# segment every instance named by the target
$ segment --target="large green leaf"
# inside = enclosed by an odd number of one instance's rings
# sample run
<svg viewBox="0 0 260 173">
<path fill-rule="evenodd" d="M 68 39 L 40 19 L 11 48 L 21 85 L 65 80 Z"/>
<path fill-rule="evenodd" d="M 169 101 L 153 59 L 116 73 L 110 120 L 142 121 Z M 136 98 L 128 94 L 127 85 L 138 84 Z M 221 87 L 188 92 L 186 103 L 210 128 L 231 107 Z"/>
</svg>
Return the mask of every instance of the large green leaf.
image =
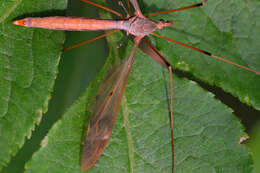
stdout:
<svg viewBox="0 0 260 173">
<path fill-rule="evenodd" d="M 142 52 L 138 50 L 126 90 L 112 135 L 107 148 L 96 165 L 90 172 L 171 172 L 171 159 L 169 113 L 169 87 L 168 72 L 159 65 L 152 61 Z M 248 150 L 245 146 L 238 144 L 240 138 L 246 136 L 238 119 L 232 114 L 232 110 L 215 99 L 213 95 L 198 87 L 196 83 L 174 76 L 174 112 L 176 172 L 252 172 L 252 162 Z M 205 49 L 217 55 L 229 58 L 236 62 L 259 70 L 257 58 L 259 59 L 258 47 L 259 27 L 257 21 L 257 11 L 259 11 L 259 1 L 248 1 L 209 1 L 206 6 L 201 9 L 196 9 L 160 16 L 166 20 L 176 20 L 174 28 L 163 30 L 159 34 Z M 80 99 L 69 108 L 60 121 L 55 124 L 43 141 L 41 149 L 36 152 L 26 167 L 28 172 L 81 172 L 79 168 L 80 155 L 86 118 L 90 115 L 95 97 L 95 93 L 109 65 L 113 62 L 114 58 L 119 58 L 127 57 L 131 51 L 132 43 L 128 43 L 127 47 L 115 48 L 119 45 L 122 35 L 118 34 L 108 38 L 110 49 L 110 55 L 108 61 L 96 79 L 89 86 Z M 258 89 L 260 77 L 251 72 L 247 72 L 231 65 L 222 63 L 188 49 L 171 45 L 164 40 L 152 39 L 156 46 L 175 67 L 188 72 L 196 78 L 219 87 L 258 109 L 260 100 Z M 179 0 L 173 1 L 146 0 L 139 2 L 144 13 L 176 8 L 196 3 L 191 0 L 183 1 Z M 246 19 L 248 15 L 251 20 Z"/>
<path fill-rule="evenodd" d="M 27 15 L 36 15 L 35 12 L 42 12 L 41 15 L 52 15 L 63 14 L 62 10 L 66 9 L 66 1 L 53 2 L 44 0 L 35 2 L 31 1 L 10 1 L 1 0 L 0 15 L 1 24 L 0 27 L 0 81 L 1 85 L 0 90 L 0 161 L 0 170 L 10 160 L 11 156 L 15 154 L 25 141 L 25 137 L 29 137 L 36 124 L 40 122 L 42 114 L 47 111 L 48 102 L 54 83 L 56 77 L 57 67 L 61 53 L 62 44 L 64 41 L 64 36 L 63 32 L 58 32 L 43 30 L 37 30 L 20 27 L 10 24 L 11 20 Z"/>
<path fill-rule="evenodd" d="M 125 96 L 121 105 L 121 110 L 119 114 L 108 146 L 99 161 L 89 172 L 171 172 L 171 160 L 170 135 L 168 101 L 169 97 L 167 87 L 167 71 L 154 62 L 148 59 L 144 54 L 139 51 L 136 57 L 133 70 L 130 77 Z M 212 94 L 207 93 L 198 87 L 195 83 L 174 76 L 174 90 L 176 93 L 174 96 L 175 132 L 176 158 L 176 172 L 229 172 L 233 171 L 238 172 L 251 172 L 251 160 L 246 147 L 238 144 L 239 138 L 246 135 L 242 130 L 238 120 L 229 109 L 214 99 Z M 43 141 L 41 149 L 33 157 L 27 166 L 27 173 L 32 172 L 80 172 L 79 165 L 82 138 L 84 126 L 83 122 L 90 113 L 95 89 L 100 77 L 96 81 L 92 81 L 85 94 L 69 109 L 62 119 L 53 128 Z M 117 54 L 111 48 L 110 61 Z M 102 76 L 107 65 L 99 75 Z M 126 54 L 131 50 L 130 46 Z"/>
<path fill-rule="evenodd" d="M 175 13 L 167 15 L 162 15 L 157 18 L 176 21 L 173 29 L 166 29 L 159 33 L 165 36 L 205 50 L 214 54 L 251 68 L 260 71 L 260 38 L 259 11 L 260 1 L 249 1 L 237 0 L 228 2 L 222 0 L 218 1 L 209 1 L 204 7 Z M 193 76 L 212 85 L 220 87 L 225 91 L 230 93 L 241 100 L 241 102 L 248 104 L 259 110 L 260 108 L 260 77 L 254 73 L 246 71 L 240 68 L 213 59 L 183 47 L 176 45 L 171 45 L 166 41 L 157 39 L 156 44 L 158 49 L 164 53 L 165 55 L 176 68 L 192 73 Z M 167 1 L 167 2 L 152 0 L 145 3 L 146 8 L 144 9 L 146 13 L 160 9 L 166 9 L 186 6 L 195 2 L 191 0 L 189 1 Z M 156 3 L 156 8 L 152 5 Z"/>
</svg>

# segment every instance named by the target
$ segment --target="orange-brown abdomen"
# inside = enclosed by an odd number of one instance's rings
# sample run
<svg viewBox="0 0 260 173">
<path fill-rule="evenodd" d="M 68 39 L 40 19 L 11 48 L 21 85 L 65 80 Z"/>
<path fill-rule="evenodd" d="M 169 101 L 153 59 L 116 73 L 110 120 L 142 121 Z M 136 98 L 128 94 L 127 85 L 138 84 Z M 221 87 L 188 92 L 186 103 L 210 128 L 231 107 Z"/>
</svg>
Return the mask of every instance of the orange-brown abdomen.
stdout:
<svg viewBox="0 0 260 173">
<path fill-rule="evenodd" d="M 19 20 L 14 21 L 11 23 L 18 25 L 29 27 L 33 27 L 49 29 L 60 30 L 80 31 L 89 30 L 103 30 L 118 29 L 122 29 L 123 23 L 125 21 L 120 21 L 101 19 L 91 19 L 79 17 L 65 17 L 55 16 L 57 17 L 53 17 L 33 18 L 27 18 Z"/>
</svg>

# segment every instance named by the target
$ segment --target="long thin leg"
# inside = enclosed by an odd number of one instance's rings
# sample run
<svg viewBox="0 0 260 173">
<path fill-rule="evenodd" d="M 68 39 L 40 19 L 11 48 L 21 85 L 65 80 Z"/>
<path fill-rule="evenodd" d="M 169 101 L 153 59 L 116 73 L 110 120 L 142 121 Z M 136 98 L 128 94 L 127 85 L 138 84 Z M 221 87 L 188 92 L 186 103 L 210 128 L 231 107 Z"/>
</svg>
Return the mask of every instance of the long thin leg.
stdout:
<svg viewBox="0 0 260 173">
<path fill-rule="evenodd" d="M 146 17 L 147 15 L 147 17 L 156 15 L 169 13 L 179 11 L 181 11 L 197 7 L 203 6 L 205 3 L 202 2 L 200 3 L 189 6 L 184 7 L 176 9 L 163 11 L 158 12 L 145 15 Z"/>
<path fill-rule="evenodd" d="M 94 41 L 101 38 L 105 37 L 112 34 L 113 33 L 118 31 L 120 30 L 115 30 L 111 31 L 102 35 L 96 37 L 85 41 L 79 43 L 72 46 L 67 47 L 62 50 L 64 51 L 68 51 L 69 50 L 83 45 Z"/>
<path fill-rule="evenodd" d="M 130 0 L 130 1 L 132 4 L 135 10 L 135 15 L 142 18 L 146 18 L 145 17 L 142 13 L 141 11 L 138 3 L 137 0 Z"/>
<path fill-rule="evenodd" d="M 152 49 L 149 50 L 150 52 L 145 51 L 150 57 L 151 58 L 160 64 L 164 67 L 165 67 L 169 70 L 170 86 L 170 116 L 171 132 L 171 136 L 172 142 L 171 140 L 172 150 L 172 173 L 174 173 L 174 131 L 173 126 L 174 128 L 173 121 L 173 88 L 172 71 L 172 67 L 168 61 L 161 55 L 159 51 L 156 50 L 154 46 L 153 46 L 151 42 L 150 42 L 146 39 L 144 39 L 145 43 Z M 152 51 L 156 54 L 153 54 L 149 53 Z"/>
<path fill-rule="evenodd" d="M 126 9 L 122 1 L 120 0 L 118 3 L 123 9 L 125 12 L 127 16 L 126 19 L 130 18 L 130 16 L 129 9 Z"/>
<path fill-rule="evenodd" d="M 103 6 L 94 2 L 87 0 L 80 0 L 82 1 L 97 7 L 101 8 L 114 14 L 122 18 L 124 18 L 123 15 L 113 10 Z"/>
<path fill-rule="evenodd" d="M 187 47 L 194 50 L 202 53 L 211 57 L 228 63 L 241 68 L 246 70 L 249 71 L 253 72 L 259 75 L 260 75 L 260 72 L 259 72 L 255 70 L 239 64 L 229 60 L 225 59 L 221 57 L 219 57 L 211 53 L 195 47 L 190 46 L 181 42 L 174 40 L 171 39 L 157 34 L 155 33 L 151 33 L 151 34 L 160 38 L 162 38 L 173 43 L 175 43 L 185 47 Z"/>
<path fill-rule="evenodd" d="M 169 69 L 170 85 L 170 115 L 171 119 L 170 117 L 171 125 L 171 134 L 172 144 L 171 142 L 172 146 L 172 173 L 174 173 L 174 131 L 173 126 L 174 128 L 173 119 L 173 87 L 172 72 L 172 68 L 170 65 L 168 69 Z"/>
<path fill-rule="evenodd" d="M 131 9 L 130 5 L 130 1 L 128 0 L 127 1 L 128 14 L 131 15 L 131 10 L 130 7 Z"/>
</svg>

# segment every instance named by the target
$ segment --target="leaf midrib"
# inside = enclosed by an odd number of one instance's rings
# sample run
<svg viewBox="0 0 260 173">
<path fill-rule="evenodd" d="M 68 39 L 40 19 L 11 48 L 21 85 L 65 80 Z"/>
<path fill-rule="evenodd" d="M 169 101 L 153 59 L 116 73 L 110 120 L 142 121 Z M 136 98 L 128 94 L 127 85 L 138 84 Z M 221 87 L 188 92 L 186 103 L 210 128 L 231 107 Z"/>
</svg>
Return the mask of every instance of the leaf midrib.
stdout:
<svg viewBox="0 0 260 173">
<path fill-rule="evenodd" d="M 134 152 L 134 148 L 133 137 L 132 139 L 130 124 L 128 116 L 129 118 L 129 110 L 127 104 L 127 100 L 125 96 L 123 96 L 121 106 L 123 114 L 124 129 L 125 129 L 127 139 L 128 149 L 128 155 L 130 163 L 130 172 L 133 173 L 135 172 L 135 165 Z"/>
</svg>

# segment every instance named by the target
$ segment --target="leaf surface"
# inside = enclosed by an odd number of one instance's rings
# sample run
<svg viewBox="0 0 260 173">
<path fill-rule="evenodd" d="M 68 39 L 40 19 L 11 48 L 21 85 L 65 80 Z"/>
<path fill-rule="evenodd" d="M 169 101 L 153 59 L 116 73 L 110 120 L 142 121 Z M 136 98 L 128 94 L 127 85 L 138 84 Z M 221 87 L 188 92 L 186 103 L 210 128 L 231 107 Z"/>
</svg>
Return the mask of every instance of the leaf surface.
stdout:
<svg viewBox="0 0 260 173">
<path fill-rule="evenodd" d="M 169 121 L 169 81 L 168 72 L 149 58 L 142 52 L 138 50 L 126 90 L 109 143 L 103 154 L 97 163 L 89 172 L 166 172 L 171 172 L 170 126 Z M 228 107 L 214 98 L 212 94 L 202 89 L 194 82 L 174 75 L 173 81 L 174 85 L 174 115 L 175 149 L 175 172 L 232 172 L 245 173 L 252 172 L 252 160 L 248 150 L 244 145 L 238 144 L 240 138 L 248 136 L 239 121 Z M 222 1 L 209 1 L 205 7 L 156 17 L 175 21 L 174 27 L 159 32 L 160 34 L 206 50 L 218 55 L 255 69 L 259 68 L 257 41 L 259 33 L 257 18 L 257 10 L 259 10 L 259 2 L 255 0 L 248 2 L 242 0 L 226 2 Z M 26 172 L 80 172 L 80 160 L 83 140 L 85 133 L 87 120 L 91 114 L 96 93 L 99 85 L 105 75 L 107 70 L 116 58 L 124 58 L 128 56 L 133 46 L 131 41 L 120 48 L 116 48 L 122 39 L 122 34 L 118 33 L 108 38 L 110 51 L 108 60 L 100 73 L 83 94 L 67 111 L 61 120 L 56 123 L 42 142 L 42 147 L 33 156 L 26 166 Z M 210 84 L 219 86 L 224 90 L 231 93 L 242 101 L 259 109 L 259 76 L 228 64 L 222 63 L 188 49 L 173 45 L 164 40 L 152 38 L 153 43 L 172 64 L 176 68 L 186 71 L 196 78 Z M 148 13 L 191 5 L 197 2 L 192 0 L 186 1 L 178 0 L 174 1 L 144 0 L 139 3 L 144 13 Z M 27 77 L 18 84 L 25 86 L 30 82 L 29 70 Z M 252 21 L 245 20 L 248 15 Z"/>
<path fill-rule="evenodd" d="M 214 54 L 250 68 L 260 71 L 260 54 L 259 50 L 260 42 L 260 35 L 259 14 L 258 14 L 260 5 L 259 1 L 230 1 L 226 2 L 222 1 L 209 1 L 204 7 L 173 13 L 172 14 L 156 16 L 165 20 L 171 20 L 176 21 L 172 28 L 166 29 L 159 33 L 165 36 L 201 49 L 205 50 Z M 215 85 L 236 97 L 242 102 L 252 106 L 256 109 L 260 110 L 260 92 L 258 92 L 260 85 L 260 80 L 259 75 L 220 61 L 212 58 L 190 49 L 176 45 L 170 44 L 166 41 L 161 39 L 156 39 L 157 48 L 163 53 L 176 68 L 191 73 L 194 77 L 211 85 Z M 197 3 L 193 0 L 185 1 L 167 1 L 167 2 L 152 0 L 146 2 L 144 10 L 147 13 L 172 8 L 172 9 Z M 152 4 L 157 4 L 155 8 Z"/>
<path fill-rule="evenodd" d="M 8 23 L 15 19 L 25 15 L 33 15 L 41 10 L 47 15 L 54 15 L 58 12 L 47 12 L 52 9 L 63 10 L 66 8 L 66 2 L 51 3 L 51 1 L 39 1 L 35 2 L 29 1 L 0 1 L 1 6 L 0 21 L 1 19 L 0 30 L 0 111 L 0 146 L 1 150 L 0 155 L 0 169 L 4 166 L 23 144 L 26 137 L 30 137 L 31 132 L 34 128 L 36 124 L 40 122 L 43 113 L 47 111 L 48 102 L 54 83 L 57 71 L 57 67 L 61 53 L 62 44 L 64 41 L 64 36 L 63 32 L 57 32 L 38 29 L 37 30 L 15 26 Z"/>
</svg>

